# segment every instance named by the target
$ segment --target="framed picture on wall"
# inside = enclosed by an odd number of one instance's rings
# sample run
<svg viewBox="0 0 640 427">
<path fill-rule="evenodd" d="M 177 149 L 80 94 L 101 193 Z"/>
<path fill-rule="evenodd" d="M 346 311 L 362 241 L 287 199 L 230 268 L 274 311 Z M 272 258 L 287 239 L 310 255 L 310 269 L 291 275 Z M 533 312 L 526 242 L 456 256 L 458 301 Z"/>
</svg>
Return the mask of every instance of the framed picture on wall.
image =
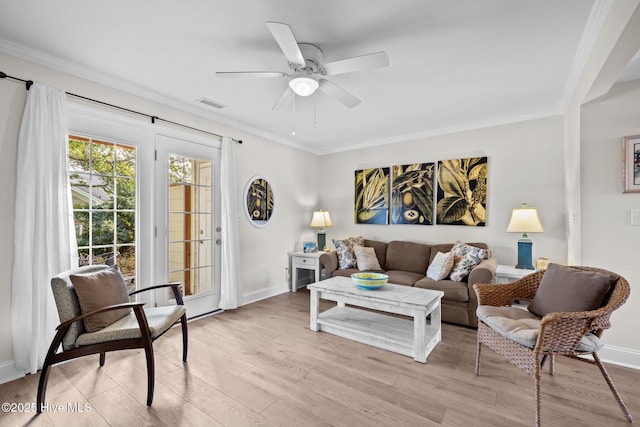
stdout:
<svg viewBox="0 0 640 427">
<path fill-rule="evenodd" d="M 438 161 L 437 180 L 436 224 L 476 226 L 485 226 L 486 220 L 487 194 L 488 157 L 477 157 L 475 158 L 468 158 Z"/>
<path fill-rule="evenodd" d="M 633 136 L 627 136 L 623 138 L 623 177 L 624 193 L 635 193 L 640 192 L 640 135 Z"/>
</svg>

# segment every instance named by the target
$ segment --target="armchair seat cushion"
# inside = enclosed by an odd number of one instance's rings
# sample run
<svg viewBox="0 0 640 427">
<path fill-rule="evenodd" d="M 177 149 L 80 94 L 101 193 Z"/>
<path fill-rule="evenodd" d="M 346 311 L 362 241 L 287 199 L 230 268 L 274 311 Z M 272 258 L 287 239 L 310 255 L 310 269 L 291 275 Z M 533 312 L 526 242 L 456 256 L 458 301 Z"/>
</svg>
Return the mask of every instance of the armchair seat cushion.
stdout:
<svg viewBox="0 0 640 427">
<path fill-rule="evenodd" d="M 81 346 L 119 340 L 140 338 L 141 334 L 135 314 L 132 311 L 130 314 L 120 319 L 108 326 L 95 332 L 89 332 L 79 335 L 76 341 L 76 346 Z M 152 339 L 156 338 L 163 333 L 179 320 L 186 310 L 183 305 L 151 307 L 144 309 Z"/>
<path fill-rule="evenodd" d="M 541 318 L 526 310 L 520 308 L 507 306 L 496 307 L 492 306 L 480 305 L 477 309 L 477 315 L 479 320 L 483 322 L 497 333 L 504 337 L 529 348 L 534 349 L 540 328 Z M 576 350 L 579 352 L 597 352 L 603 347 L 603 343 L 594 335 L 590 333 L 584 336 L 581 340 Z"/>
</svg>

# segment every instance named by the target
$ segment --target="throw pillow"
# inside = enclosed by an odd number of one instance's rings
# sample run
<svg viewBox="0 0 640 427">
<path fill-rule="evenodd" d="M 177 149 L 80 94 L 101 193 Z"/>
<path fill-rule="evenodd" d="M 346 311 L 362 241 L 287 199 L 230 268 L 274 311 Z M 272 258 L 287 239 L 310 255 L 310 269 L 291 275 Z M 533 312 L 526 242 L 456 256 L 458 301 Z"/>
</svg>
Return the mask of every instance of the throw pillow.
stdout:
<svg viewBox="0 0 640 427">
<path fill-rule="evenodd" d="M 353 249 L 355 245 L 364 246 L 364 239 L 361 235 L 357 237 L 350 237 L 346 239 L 341 240 L 337 240 L 333 239 L 332 240 L 336 248 L 339 264 L 339 269 L 343 269 L 356 268 L 357 264 L 354 249 Z"/>
<path fill-rule="evenodd" d="M 599 272 L 587 271 L 551 263 L 544 274 L 534 297 L 528 307 L 529 311 L 541 317 L 552 312 L 574 312 L 594 310 L 600 307 L 611 286 L 618 280 L 617 276 L 603 274 Z"/>
<path fill-rule="evenodd" d="M 375 252 L 374 248 L 369 247 L 365 247 L 358 245 L 354 245 L 354 251 L 356 258 L 357 263 L 357 267 L 360 271 L 371 270 L 381 270 L 381 268 Z"/>
<path fill-rule="evenodd" d="M 128 303 L 130 301 L 124 280 L 117 266 L 114 266 L 109 269 L 87 274 L 69 276 L 77 295 L 80 307 L 83 314 L 108 306 L 123 303 Z M 127 315 L 131 312 L 131 308 L 127 308 L 104 312 L 83 319 L 84 324 L 87 332 L 94 332 L 104 328 L 119 319 Z"/>
<path fill-rule="evenodd" d="M 462 243 L 457 240 L 451 250 L 454 257 L 454 264 L 449 278 L 453 281 L 459 282 L 470 273 L 473 268 L 485 257 L 486 251 L 480 248 Z"/>
<path fill-rule="evenodd" d="M 429 266 L 426 272 L 426 277 L 436 281 L 444 279 L 449 275 L 452 269 L 454 262 L 454 257 L 452 252 L 442 253 L 443 252 L 438 252 Z"/>
</svg>

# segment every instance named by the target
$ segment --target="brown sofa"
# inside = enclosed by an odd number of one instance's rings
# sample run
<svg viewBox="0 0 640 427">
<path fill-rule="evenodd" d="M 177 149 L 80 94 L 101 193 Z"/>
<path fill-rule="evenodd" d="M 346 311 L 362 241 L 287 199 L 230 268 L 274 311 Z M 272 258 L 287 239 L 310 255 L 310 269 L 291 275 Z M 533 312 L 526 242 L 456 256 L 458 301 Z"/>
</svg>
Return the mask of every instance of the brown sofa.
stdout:
<svg viewBox="0 0 640 427">
<path fill-rule="evenodd" d="M 477 283 L 488 283 L 493 279 L 498 263 L 496 259 L 490 257 L 489 247 L 483 243 L 467 243 L 471 245 L 487 250 L 488 255 L 460 282 L 448 280 L 435 281 L 426 277 L 426 272 L 429 265 L 438 252 L 449 252 L 454 244 L 440 244 L 432 245 L 403 241 L 392 241 L 388 243 L 365 239 L 365 247 L 373 247 L 383 272 L 389 276 L 388 282 L 390 283 L 443 291 L 444 295 L 441 304 L 442 321 L 473 327 L 477 327 L 478 322 L 476 317 L 477 299 L 472 286 Z M 339 269 L 337 253 L 333 251 L 322 254 L 319 258 L 325 270 L 324 277 L 347 276 L 359 271 L 357 268 L 349 269 Z"/>
</svg>

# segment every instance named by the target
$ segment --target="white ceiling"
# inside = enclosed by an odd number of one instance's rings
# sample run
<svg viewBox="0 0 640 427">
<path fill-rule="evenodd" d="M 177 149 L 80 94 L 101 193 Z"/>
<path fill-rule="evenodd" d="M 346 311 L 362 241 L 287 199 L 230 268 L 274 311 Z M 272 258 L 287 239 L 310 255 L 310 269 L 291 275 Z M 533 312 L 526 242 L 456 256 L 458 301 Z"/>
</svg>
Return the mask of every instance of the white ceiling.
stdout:
<svg viewBox="0 0 640 427">
<path fill-rule="evenodd" d="M 102 83 L 175 106 L 318 154 L 351 148 L 560 113 L 584 60 L 576 54 L 585 35 L 594 1 L 576 0 L 400 0 L 392 1 L 352 0 L 215 0 L 114 0 L 101 2 L 84 0 L 0 0 L 0 49 Z M 314 98 L 296 98 L 295 120 L 291 109 L 273 112 L 272 107 L 287 86 L 287 79 L 216 79 L 215 71 L 289 71 L 287 61 L 265 25 L 266 20 L 289 23 L 298 41 L 314 43 L 323 50 L 325 62 L 385 50 L 390 58 L 390 67 L 328 77 L 363 101 L 351 110 L 321 92 Z M 219 111 L 195 102 L 203 96 L 226 106 Z"/>
</svg>

